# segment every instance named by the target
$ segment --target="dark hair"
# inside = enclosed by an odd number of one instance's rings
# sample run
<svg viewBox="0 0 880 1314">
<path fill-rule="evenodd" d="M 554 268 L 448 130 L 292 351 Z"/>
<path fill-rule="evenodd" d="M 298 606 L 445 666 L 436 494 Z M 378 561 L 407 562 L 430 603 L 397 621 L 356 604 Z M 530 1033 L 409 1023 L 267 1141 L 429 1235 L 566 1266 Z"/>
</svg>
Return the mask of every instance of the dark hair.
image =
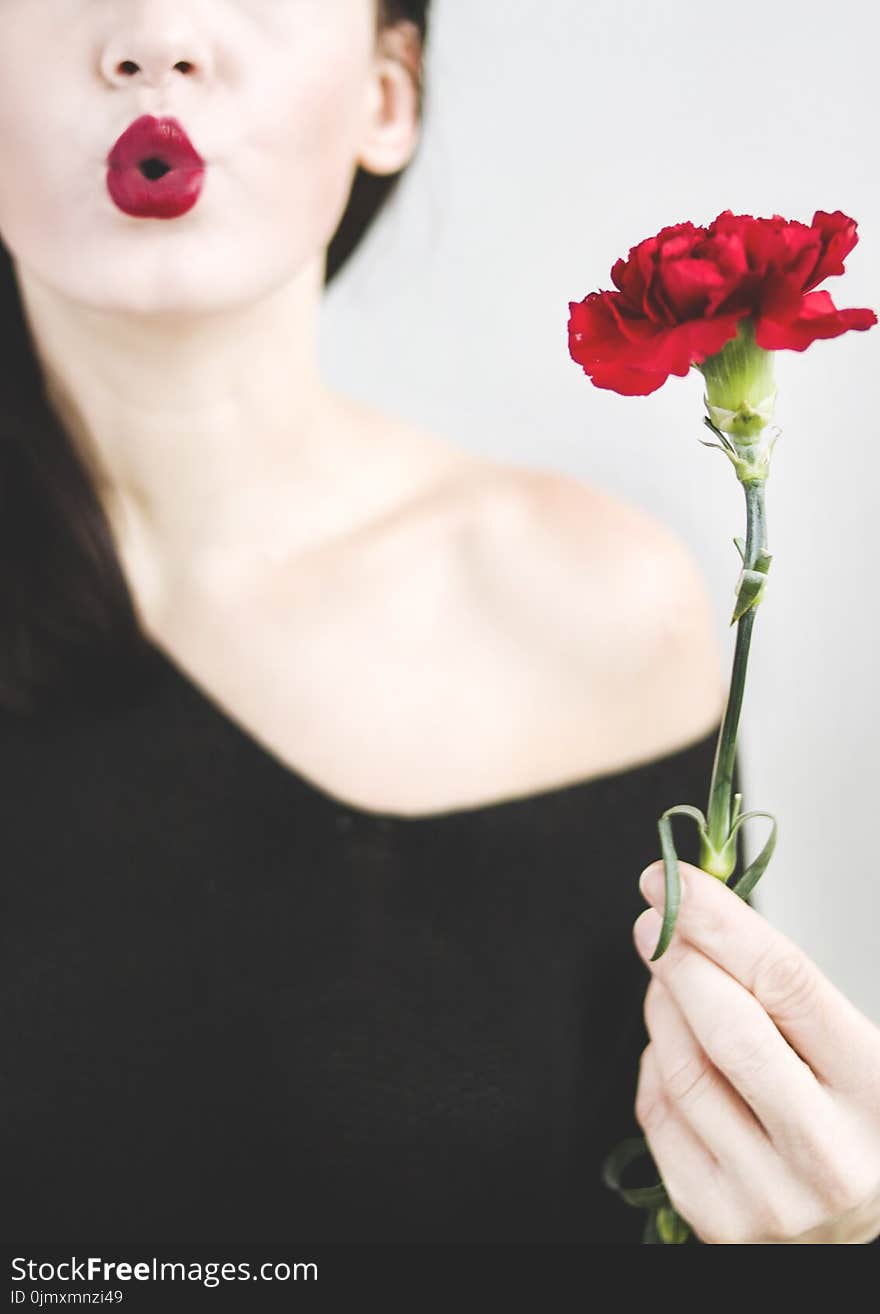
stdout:
<svg viewBox="0 0 880 1314">
<path fill-rule="evenodd" d="M 75 712 L 128 691 L 149 660 L 152 651 L 142 632 L 109 524 L 91 475 L 47 399 L 43 377 L 23 311 L 10 253 L 0 240 L 0 570 L 0 709 L 25 714 Z M 327 253 L 326 284 L 337 275 L 395 190 L 404 170 L 389 176 L 372 175 L 358 167 L 347 206 Z M 427 40 L 429 0 L 377 0 L 378 31 L 407 20 L 415 25 L 423 48 Z M 425 102 L 420 62 L 417 76 L 420 110 Z"/>
<path fill-rule="evenodd" d="M 372 174 L 358 167 L 354 179 L 347 207 L 328 249 L 326 285 L 333 279 L 396 190 L 405 170 L 389 175 Z M 427 43 L 429 0 L 379 0 L 379 29 L 405 21 L 413 23 L 417 29 L 422 49 Z M 421 75 L 418 82 L 420 112 L 424 111 L 425 92 Z"/>
</svg>

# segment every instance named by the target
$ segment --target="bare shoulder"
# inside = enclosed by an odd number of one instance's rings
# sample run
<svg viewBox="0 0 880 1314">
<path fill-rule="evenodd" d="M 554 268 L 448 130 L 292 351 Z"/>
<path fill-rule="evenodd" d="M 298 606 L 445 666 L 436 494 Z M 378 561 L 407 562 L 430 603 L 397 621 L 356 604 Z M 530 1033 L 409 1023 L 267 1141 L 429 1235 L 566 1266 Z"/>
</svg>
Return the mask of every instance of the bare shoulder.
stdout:
<svg viewBox="0 0 880 1314">
<path fill-rule="evenodd" d="M 723 659 L 707 582 L 697 559 L 679 533 L 644 509 L 566 474 L 501 466 L 479 480 L 472 503 L 471 543 L 486 608 L 515 634 L 532 661 L 544 669 L 547 689 L 565 690 L 573 716 L 591 728 L 598 756 L 610 767 L 675 750 L 706 735 L 721 719 L 726 695 Z"/>
</svg>

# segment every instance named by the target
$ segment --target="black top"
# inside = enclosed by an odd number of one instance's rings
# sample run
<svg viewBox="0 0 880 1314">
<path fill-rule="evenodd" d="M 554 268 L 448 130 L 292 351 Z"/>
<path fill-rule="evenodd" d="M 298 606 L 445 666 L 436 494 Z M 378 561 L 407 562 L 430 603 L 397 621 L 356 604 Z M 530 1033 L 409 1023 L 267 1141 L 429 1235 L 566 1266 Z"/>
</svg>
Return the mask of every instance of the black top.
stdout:
<svg viewBox="0 0 880 1314">
<path fill-rule="evenodd" d="M 617 1139 L 640 1133 L 633 1114 L 639 1054 L 647 1042 L 641 1010 L 649 973 L 632 946 L 631 924 L 646 905 L 636 886 L 641 869 L 660 856 L 657 822 L 665 807 L 688 802 L 705 810 L 718 727 L 700 741 L 637 767 L 502 801 L 415 817 L 368 810 L 342 801 L 265 750 L 157 648 L 148 681 L 119 708 L 65 723 L 0 717 L 0 788 L 3 854 L 0 977 L 2 1217 L 3 1239 L 54 1242 L 460 1240 L 640 1242 L 643 1214 L 622 1204 L 600 1181 L 600 1162 Z M 697 828 L 676 820 L 678 856 L 697 863 Z"/>
</svg>

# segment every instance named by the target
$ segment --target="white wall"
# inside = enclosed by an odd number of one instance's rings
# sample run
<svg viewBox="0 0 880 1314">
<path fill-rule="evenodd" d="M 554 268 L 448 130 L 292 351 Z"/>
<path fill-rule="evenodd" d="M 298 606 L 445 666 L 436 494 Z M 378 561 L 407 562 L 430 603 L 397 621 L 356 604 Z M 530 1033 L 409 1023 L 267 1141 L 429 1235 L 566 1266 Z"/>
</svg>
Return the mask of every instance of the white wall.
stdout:
<svg viewBox="0 0 880 1314">
<path fill-rule="evenodd" d="M 567 471 L 646 507 L 676 526 L 705 566 L 725 650 L 732 660 L 734 630 L 727 627 L 739 561 L 731 538 L 745 532 L 743 493 L 725 456 L 704 446 L 700 378 L 674 379 L 649 398 L 627 398 L 596 389 L 567 356 L 567 303 L 609 283 L 610 266 L 636 242 L 679 219 L 707 223 L 722 209 L 810 220 L 815 209 L 841 209 L 859 222 L 860 243 L 847 260 L 847 273 L 824 284 L 840 306 L 880 306 L 880 217 L 877 54 L 880 29 L 874 5 L 840 0 L 831 9 L 815 0 L 741 0 L 732 8 L 685 0 L 435 0 L 427 115 L 421 151 L 397 199 L 326 299 L 321 340 L 325 374 L 337 386 L 478 450 L 526 464 Z M 873 830 L 880 791 L 877 743 L 878 541 L 878 327 L 777 356 L 779 438 L 767 491 L 768 546 L 773 558 L 767 593 L 756 617 L 740 740 L 746 807 L 773 811 L 779 820 L 779 845 L 760 887 L 764 914 L 794 937 L 855 1002 L 880 1023 L 880 879 Z M 765 838 L 761 822 L 745 841 L 749 858 Z"/>
</svg>

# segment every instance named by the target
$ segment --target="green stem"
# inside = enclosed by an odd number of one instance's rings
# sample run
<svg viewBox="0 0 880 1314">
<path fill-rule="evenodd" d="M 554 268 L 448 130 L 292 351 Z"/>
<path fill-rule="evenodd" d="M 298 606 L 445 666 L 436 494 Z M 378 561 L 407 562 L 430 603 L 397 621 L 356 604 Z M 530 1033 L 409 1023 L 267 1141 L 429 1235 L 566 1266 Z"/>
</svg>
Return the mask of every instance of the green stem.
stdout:
<svg viewBox="0 0 880 1314">
<path fill-rule="evenodd" d="M 733 779 L 739 722 L 745 685 L 748 658 L 756 609 L 753 605 L 738 620 L 730 689 L 714 758 L 707 813 L 707 829 L 710 843 L 717 855 L 724 847 L 732 825 Z M 747 531 L 743 569 L 753 569 L 761 551 L 766 549 L 765 482 L 764 478 L 742 481 L 746 497 Z"/>
</svg>

